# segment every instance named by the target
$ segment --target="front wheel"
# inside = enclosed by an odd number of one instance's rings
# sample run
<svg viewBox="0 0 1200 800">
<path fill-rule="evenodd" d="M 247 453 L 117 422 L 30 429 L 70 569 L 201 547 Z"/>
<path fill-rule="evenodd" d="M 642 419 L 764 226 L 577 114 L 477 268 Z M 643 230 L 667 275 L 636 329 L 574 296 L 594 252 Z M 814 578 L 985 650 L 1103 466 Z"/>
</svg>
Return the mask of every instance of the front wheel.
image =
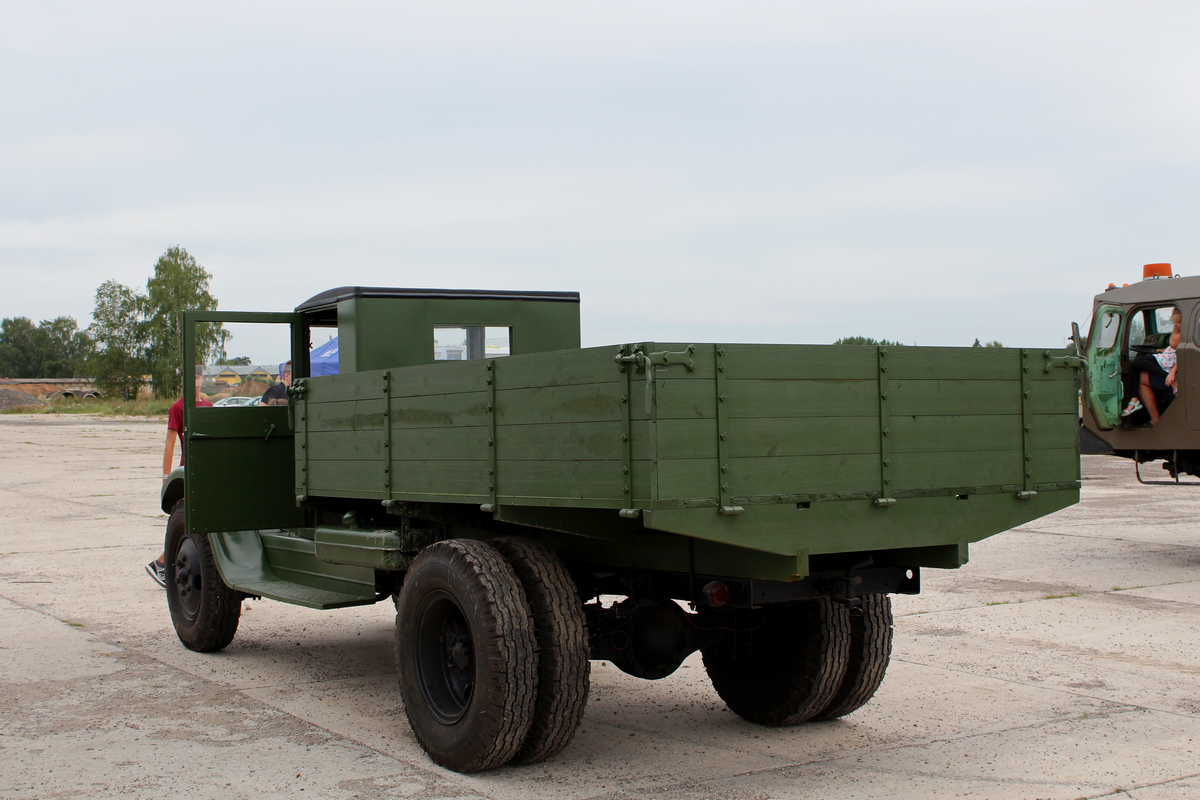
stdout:
<svg viewBox="0 0 1200 800">
<path fill-rule="evenodd" d="M 189 649 L 200 652 L 220 651 L 233 640 L 239 623 L 242 595 L 224 584 L 217 569 L 207 534 L 201 533 L 189 534 L 186 530 L 184 515 L 184 501 L 180 500 L 174 506 L 167 524 L 165 548 L 165 573 L 168 604 L 174 626 L 180 640 Z"/>
<path fill-rule="evenodd" d="M 425 547 L 409 567 L 397 602 L 396 647 L 400 689 L 409 723 L 421 746 L 437 764 L 462 773 L 496 768 L 515 757 L 530 731 L 537 692 L 537 654 L 532 616 L 522 585 L 508 562 L 490 545 L 476 540 L 448 540 Z"/>
</svg>

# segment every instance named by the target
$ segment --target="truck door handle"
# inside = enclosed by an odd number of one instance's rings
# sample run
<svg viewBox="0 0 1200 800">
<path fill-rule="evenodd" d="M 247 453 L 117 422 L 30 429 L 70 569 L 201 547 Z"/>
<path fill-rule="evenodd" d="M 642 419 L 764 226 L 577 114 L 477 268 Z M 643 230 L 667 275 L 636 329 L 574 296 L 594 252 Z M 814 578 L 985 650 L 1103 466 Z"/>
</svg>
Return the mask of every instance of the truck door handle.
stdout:
<svg viewBox="0 0 1200 800">
<path fill-rule="evenodd" d="M 1112 374 L 1108 375 L 1108 378 L 1113 378 L 1117 376 L 1118 372 L 1119 371 L 1114 371 Z"/>
<path fill-rule="evenodd" d="M 275 430 L 276 426 L 275 424 L 271 424 L 268 429 L 264 438 L 264 441 L 267 441 Z"/>
</svg>

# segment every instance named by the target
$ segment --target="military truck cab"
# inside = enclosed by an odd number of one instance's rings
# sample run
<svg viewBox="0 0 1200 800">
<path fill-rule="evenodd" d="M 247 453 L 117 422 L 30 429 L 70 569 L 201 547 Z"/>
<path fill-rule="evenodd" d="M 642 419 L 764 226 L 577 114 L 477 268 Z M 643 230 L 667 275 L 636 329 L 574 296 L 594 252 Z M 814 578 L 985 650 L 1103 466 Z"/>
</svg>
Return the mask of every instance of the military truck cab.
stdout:
<svg viewBox="0 0 1200 800">
<path fill-rule="evenodd" d="M 1176 481 L 1180 472 L 1200 476 L 1200 349 L 1197 345 L 1200 325 L 1200 277 L 1174 277 L 1168 264 L 1146 264 L 1142 281 L 1118 287 L 1112 285 L 1094 298 L 1090 327 L 1082 331 L 1073 324 L 1073 337 L 1087 365 L 1083 376 L 1081 422 L 1084 429 L 1111 449 L 1112 454 L 1133 460 L 1137 464 L 1163 459 L 1165 468 Z M 1132 364 L 1137 358 L 1161 353 L 1168 345 L 1173 329 L 1175 311 L 1181 320 L 1179 345 L 1177 349 L 1177 393 L 1169 389 L 1156 389 L 1153 397 L 1161 417 L 1152 426 L 1149 411 L 1144 407 L 1126 416 L 1121 415 L 1133 398 L 1139 398 L 1140 373 Z"/>
</svg>

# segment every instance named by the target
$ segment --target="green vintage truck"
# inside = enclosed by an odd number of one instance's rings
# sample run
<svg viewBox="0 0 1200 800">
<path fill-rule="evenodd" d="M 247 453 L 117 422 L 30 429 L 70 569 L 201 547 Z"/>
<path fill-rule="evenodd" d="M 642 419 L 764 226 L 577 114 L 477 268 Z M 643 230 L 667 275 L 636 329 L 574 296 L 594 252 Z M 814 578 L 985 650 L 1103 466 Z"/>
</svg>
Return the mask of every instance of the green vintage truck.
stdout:
<svg viewBox="0 0 1200 800">
<path fill-rule="evenodd" d="M 841 717 L 865 705 L 882 682 L 892 644 L 890 593 L 918 593 L 921 567 L 956 568 L 967 562 L 969 544 L 1078 502 L 1077 357 L 1065 350 L 779 345 L 683 342 L 580 348 L 578 293 L 344 288 L 318 294 L 289 313 L 185 313 L 185 363 L 194 363 L 196 328 L 217 322 L 289 325 L 295 379 L 287 407 L 194 408 L 190 384 L 185 389 L 187 465 L 164 484 L 168 602 L 176 631 L 186 647 L 203 652 L 223 649 L 235 637 L 242 597 L 254 596 L 325 610 L 393 600 L 399 681 L 407 716 L 419 742 L 436 763 L 463 772 L 546 759 L 568 745 L 585 709 L 591 659 L 608 660 L 634 677 L 661 679 L 698 649 L 716 691 L 732 711 L 755 723 L 774 726 Z M 339 338 L 340 374 L 310 378 L 308 353 L 315 334 L 335 328 Z"/>
</svg>

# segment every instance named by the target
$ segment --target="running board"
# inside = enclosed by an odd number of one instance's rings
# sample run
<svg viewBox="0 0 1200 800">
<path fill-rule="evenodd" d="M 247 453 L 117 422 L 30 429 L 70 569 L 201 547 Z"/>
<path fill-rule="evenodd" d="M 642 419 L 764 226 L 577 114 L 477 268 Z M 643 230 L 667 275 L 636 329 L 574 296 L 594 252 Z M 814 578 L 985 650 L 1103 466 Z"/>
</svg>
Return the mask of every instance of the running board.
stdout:
<svg viewBox="0 0 1200 800">
<path fill-rule="evenodd" d="M 208 534 L 216 565 L 223 580 L 230 587 L 247 594 L 321 610 L 371 604 L 377 601 L 374 570 L 362 567 L 330 564 L 316 559 L 313 542 L 285 530 L 263 531 L 220 531 Z"/>
</svg>

